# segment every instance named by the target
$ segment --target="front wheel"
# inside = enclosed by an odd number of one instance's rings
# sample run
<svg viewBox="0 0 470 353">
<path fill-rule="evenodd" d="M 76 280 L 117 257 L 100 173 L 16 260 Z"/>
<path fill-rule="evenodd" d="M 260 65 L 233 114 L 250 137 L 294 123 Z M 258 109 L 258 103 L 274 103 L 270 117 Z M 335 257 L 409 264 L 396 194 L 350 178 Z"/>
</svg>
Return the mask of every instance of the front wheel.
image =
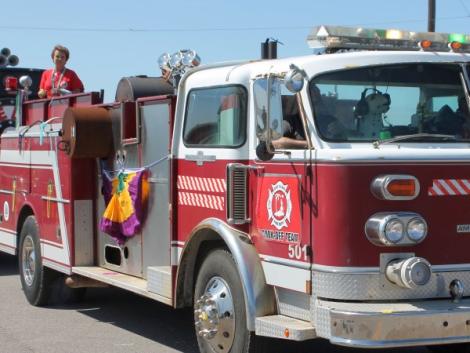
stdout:
<svg viewBox="0 0 470 353">
<path fill-rule="evenodd" d="M 200 351 L 204 353 L 259 353 L 265 351 L 265 343 L 247 329 L 247 322 L 244 295 L 240 278 L 234 260 L 228 251 L 221 249 L 217 249 L 208 254 L 201 267 L 196 282 L 194 300 L 194 315 L 196 335 Z"/>
<path fill-rule="evenodd" d="M 35 306 L 39 306 L 46 305 L 49 300 L 54 279 L 54 274 L 52 270 L 45 268 L 42 263 L 40 246 L 38 225 L 34 216 L 30 216 L 26 218 L 21 230 L 19 246 L 19 268 L 22 287 L 26 297 L 29 303 Z"/>
</svg>

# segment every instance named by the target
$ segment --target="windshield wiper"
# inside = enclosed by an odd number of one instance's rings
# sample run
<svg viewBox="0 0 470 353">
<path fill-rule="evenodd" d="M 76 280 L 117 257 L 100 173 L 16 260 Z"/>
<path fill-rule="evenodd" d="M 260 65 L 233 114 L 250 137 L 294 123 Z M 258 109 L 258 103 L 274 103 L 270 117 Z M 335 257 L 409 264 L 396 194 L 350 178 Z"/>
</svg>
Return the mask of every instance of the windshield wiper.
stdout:
<svg viewBox="0 0 470 353">
<path fill-rule="evenodd" d="M 373 144 L 374 148 L 378 148 L 381 145 L 388 144 L 396 142 L 416 139 L 427 138 L 432 138 L 441 139 L 445 141 L 448 140 L 457 140 L 457 137 L 455 135 L 441 134 L 419 133 L 414 134 L 397 136 L 392 138 L 381 140 L 377 140 L 373 142 Z"/>
</svg>

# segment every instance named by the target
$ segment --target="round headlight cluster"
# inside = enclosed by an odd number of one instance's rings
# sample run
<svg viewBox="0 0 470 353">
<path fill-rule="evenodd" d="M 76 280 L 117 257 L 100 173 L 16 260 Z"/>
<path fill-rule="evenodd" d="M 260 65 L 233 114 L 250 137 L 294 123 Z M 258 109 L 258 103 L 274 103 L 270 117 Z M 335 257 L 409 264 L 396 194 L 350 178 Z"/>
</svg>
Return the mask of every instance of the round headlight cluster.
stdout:
<svg viewBox="0 0 470 353">
<path fill-rule="evenodd" d="M 410 219 L 405 222 L 399 218 L 392 218 L 386 222 L 384 229 L 384 234 L 387 240 L 392 243 L 395 244 L 399 243 L 406 235 L 412 242 L 417 243 L 421 242 L 425 237 L 427 233 L 427 226 L 425 221 L 420 217 L 415 217 Z"/>
<path fill-rule="evenodd" d="M 427 235 L 427 225 L 424 219 L 419 214 L 408 212 L 399 212 L 395 213 L 381 212 L 383 213 L 378 213 L 369 218 L 365 226 L 365 231 L 369 240 L 376 245 L 383 246 L 399 246 L 414 245 L 423 241 Z"/>
</svg>

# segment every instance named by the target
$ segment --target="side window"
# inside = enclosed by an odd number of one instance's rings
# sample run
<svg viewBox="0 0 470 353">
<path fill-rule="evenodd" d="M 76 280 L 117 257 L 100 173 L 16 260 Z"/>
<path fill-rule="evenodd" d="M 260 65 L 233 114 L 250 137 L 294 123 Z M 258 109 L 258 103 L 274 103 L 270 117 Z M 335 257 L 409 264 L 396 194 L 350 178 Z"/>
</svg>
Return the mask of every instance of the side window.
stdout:
<svg viewBox="0 0 470 353">
<path fill-rule="evenodd" d="M 245 89 L 240 86 L 225 86 L 191 90 L 188 97 L 185 123 L 183 133 L 183 140 L 185 145 L 192 146 L 217 147 L 236 147 L 240 146 L 245 142 L 246 136 L 246 116 L 247 94 Z"/>
<path fill-rule="evenodd" d="M 432 111 L 435 112 L 439 112 L 442 108 L 446 106 L 446 105 L 454 111 L 457 111 L 459 107 L 458 98 L 460 97 L 454 96 L 443 96 L 441 97 L 433 97 L 432 100 Z"/>
</svg>

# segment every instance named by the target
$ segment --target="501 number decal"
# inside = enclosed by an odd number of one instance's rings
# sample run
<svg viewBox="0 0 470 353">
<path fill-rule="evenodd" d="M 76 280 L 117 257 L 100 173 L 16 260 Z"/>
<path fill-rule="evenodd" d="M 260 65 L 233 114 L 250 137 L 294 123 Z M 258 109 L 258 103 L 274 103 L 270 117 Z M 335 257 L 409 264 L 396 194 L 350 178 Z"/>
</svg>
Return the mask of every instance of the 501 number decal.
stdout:
<svg viewBox="0 0 470 353">
<path fill-rule="evenodd" d="M 306 245 L 298 245 L 289 244 L 288 249 L 288 257 L 292 259 L 307 261 L 308 259 L 308 246 Z"/>
</svg>

